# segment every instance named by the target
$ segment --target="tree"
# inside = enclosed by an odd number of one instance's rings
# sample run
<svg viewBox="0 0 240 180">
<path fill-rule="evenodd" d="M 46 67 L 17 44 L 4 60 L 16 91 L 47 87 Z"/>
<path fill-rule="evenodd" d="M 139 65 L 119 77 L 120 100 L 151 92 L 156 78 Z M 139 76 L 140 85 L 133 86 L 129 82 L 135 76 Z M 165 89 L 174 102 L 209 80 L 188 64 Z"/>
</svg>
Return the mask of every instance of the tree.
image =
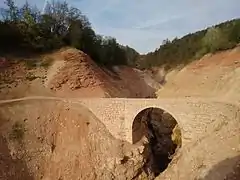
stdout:
<svg viewBox="0 0 240 180">
<path fill-rule="evenodd" d="M 51 27 L 51 31 L 59 36 L 64 35 L 65 35 L 67 31 L 69 26 L 68 19 L 68 15 L 69 11 L 68 4 L 65 2 L 61 3 L 63 2 L 52 0 L 52 2 L 51 3 L 47 2 L 45 10 L 45 14 L 52 18 L 52 22 Z"/>
<path fill-rule="evenodd" d="M 200 58 L 207 53 L 212 52 L 212 53 L 218 51 L 232 48 L 236 46 L 240 41 L 240 19 L 236 19 L 234 20 L 228 21 L 207 29 L 199 31 L 195 33 L 191 33 L 181 38 L 176 38 L 172 41 L 164 40 L 161 46 L 153 52 L 151 52 L 144 56 L 140 56 L 138 64 L 141 65 L 141 68 L 149 67 L 154 66 L 166 66 L 173 68 L 179 65 L 186 64 L 194 60 Z"/>
<path fill-rule="evenodd" d="M 10 21 L 11 21 L 15 22 L 19 20 L 19 11 L 13 0 L 5 0 L 5 2 L 4 2 L 7 6 L 9 8 L 5 10 L 6 19 Z"/>
<path fill-rule="evenodd" d="M 33 12 L 33 10 L 30 6 L 28 2 L 26 0 L 26 2 L 20 10 L 21 18 L 22 21 L 24 22 L 30 27 L 34 26 L 37 22 L 36 21 L 37 12 Z"/>
<path fill-rule="evenodd" d="M 164 39 L 166 40 L 163 40 L 162 45 L 170 44 L 172 42 L 168 39 Z"/>
<path fill-rule="evenodd" d="M 79 49 L 82 47 L 82 44 L 81 44 L 83 32 L 82 26 L 82 22 L 79 20 L 74 20 L 76 21 L 72 21 L 69 27 L 68 33 L 66 39 L 67 37 L 67 42 L 72 46 Z"/>
<path fill-rule="evenodd" d="M 208 29 L 202 41 L 203 45 L 203 47 L 207 49 L 208 52 L 214 52 L 220 50 L 221 50 L 225 47 L 228 42 L 228 40 L 226 36 L 221 30 L 221 29 L 217 27 L 213 27 Z"/>
<path fill-rule="evenodd" d="M 7 8 L 2 10 L 2 14 L 7 18 L 0 20 L 0 51 L 8 49 L 14 50 L 12 48 L 30 51 L 46 51 L 55 49 L 67 45 L 74 47 L 83 51 L 92 57 L 97 63 L 109 66 L 117 64 L 125 64 L 129 58 L 135 58 L 131 53 L 127 54 L 126 52 L 130 48 L 125 48 L 117 43 L 116 39 L 110 37 L 106 38 L 96 34 L 91 25 L 87 17 L 81 13 L 79 9 L 71 7 L 65 2 L 62 2 L 55 0 L 46 4 L 45 11 L 41 14 L 39 10 L 35 7 L 31 7 L 27 1 L 22 7 L 17 7 L 12 0 L 6 0 Z"/>
<path fill-rule="evenodd" d="M 230 34 L 229 36 L 229 40 L 232 42 L 236 44 L 240 43 L 240 21 L 235 21 L 234 20 L 233 25 L 231 28 Z"/>
<path fill-rule="evenodd" d="M 140 55 L 137 51 L 132 48 L 128 46 L 124 47 L 126 46 L 121 46 L 119 47 L 125 51 L 125 53 L 126 57 L 124 57 L 128 59 L 126 60 L 128 65 L 133 66 L 131 67 L 136 67 L 137 65 L 137 61 Z"/>
</svg>

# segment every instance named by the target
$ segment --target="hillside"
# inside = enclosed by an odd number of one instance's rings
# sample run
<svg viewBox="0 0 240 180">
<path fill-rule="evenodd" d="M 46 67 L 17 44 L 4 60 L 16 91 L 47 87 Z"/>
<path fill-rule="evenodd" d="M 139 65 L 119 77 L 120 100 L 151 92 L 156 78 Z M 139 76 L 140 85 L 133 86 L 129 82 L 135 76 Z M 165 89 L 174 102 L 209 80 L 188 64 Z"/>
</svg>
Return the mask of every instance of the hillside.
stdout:
<svg viewBox="0 0 240 180">
<path fill-rule="evenodd" d="M 219 99 L 224 99 L 227 101 L 234 101 L 239 103 L 240 97 L 240 46 L 230 50 L 223 51 L 216 54 L 210 54 L 206 55 L 200 59 L 191 63 L 185 67 L 179 69 L 175 69 L 166 73 L 165 78 L 166 83 L 162 88 L 158 90 L 157 94 L 159 98 L 170 97 L 176 97 L 174 98 L 183 97 L 206 97 L 210 98 L 219 97 Z"/>
<path fill-rule="evenodd" d="M 44 13 L 41 13 L 41 10 L 34 6 L 31 6 L 27 1 L 21 6 L 17 6 L 13 0 L 5 0 L 6 7 L 0 9 L 0 55 L 4 55 L 7 53 L 15 54 L 24 56 L 30 54 L 48 53 L 66 46 L 78 49 L 89 55 L 97 64 L 106 66 L 121 65 L 134 65 L 139 53 L 129 46 L 124 46 L 118 43 L 116 39 L 112 37 L 96 34 L 87 17 L 79 9 L 72 7 L 65 1 L 47 1 Z"/>
<path fill-rule="evenodd" d="M 71 97 L 130 97 L 134 98 L 149 97 L 155 97 L 155 92 L 160 85 L 153 79 L 144 72 L 125 66 L 115 66 L 110 69 L 96 64 L 88 55 L 76 49 L 70 48 L 63 48 L 63 49 L 47 54 L 40 56 L 21 58 L 13 57 L 9 56 L 1 58 L 0 73 L 0 99 L 7 99 L 18 98 L 26 96 L 48 96 Z"/>
<path fill-rule="evenodd" d="M 223 50 L 231 49 L 237 46 L 240 42 L 240 19 L 234 19 L 208 28 L 204 30 L 189 34 L 181 38 L 176 38 L 171 41 L 167 39 L 167 40 L 163 41 L 162 45 L 153 52 L 151 52 L 145 55 L 140 56 L 137 62 L 137 66 L 142 69 L 146 69 L 157 66 L 165 67 L 165 69 L 173 69 L 179 66 L 184 66 L 193 61 L 199 59 L 205 55 L 209 53 L 216 53 Z"/>
<path fill-rule="evenodd" d="M 240 19 L 232 20 L 170 41 L 166 39 L 157 51 L 142 55 L 130 47 L 119 44 L 115 38 L 100 35 L 96 34 L 87 18 L 79 9 L 71 7 L 65 2 L 59 1 L 48 2 L 44 14 L 38 9 L 30 6 L 27 2 L 18 8 L 12 0 L 6 0 L 7 7 L 1 10 L 0 29 L 0 179 L 53 180 L 66 180 L 70 179 L 91 180 L 164 180 L 168 179 L 177 180 L 240 180 L 240 145 L 239 141 L 240 127 Z"/>
<path fill-rule="evenodd" d="M 0 115 L 1 119 L 0 124 L 0 175 L 1 179 L 19 179 L 23 180 L 58 179 L 86 179 L 90 180 L 99 179 L 104 179 L 109 180 L 116 176 L 119 179 L 131 179 L 142 165 L 143 161 L 142 157 L 139 153 L 140 149 L 127 142 L 120 141 L 111 135 L 103 123 L 98 119 L 88 110 L 80 105 L 53 100 L 36 100 L 34 101 L 26 101 L 18 103 L 0 104 Z M 129 154 L 134 160 L 124 161 L 124 157 Z M 27 111 L 30 107 L 31 111 Z"/>
</svg>

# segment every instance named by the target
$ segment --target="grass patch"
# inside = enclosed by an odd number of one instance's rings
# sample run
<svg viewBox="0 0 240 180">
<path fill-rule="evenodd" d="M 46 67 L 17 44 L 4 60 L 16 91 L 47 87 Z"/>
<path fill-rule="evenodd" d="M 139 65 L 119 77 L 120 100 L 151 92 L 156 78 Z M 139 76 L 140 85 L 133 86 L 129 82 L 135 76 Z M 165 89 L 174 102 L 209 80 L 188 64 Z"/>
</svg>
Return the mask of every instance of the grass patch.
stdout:
<svg viewBox="0 0 240 180">
<path fill-rule="evenodd" d="M 24 125 L 25 124 L 21 124 L 23 123 L 17 121 L 17 122 L 14 123 L 12 127 L 11 133 L 9 134 L 9 138 L 12 140 L 16 141 L 20 141 L 24 138 L 25 130 L 26 132 Z"/>
<path fill-rule="evenodd" d="M 27 66 L 28 69 L 32 69 L 37 67 L 37 61 L 34 59 L 28 59 L 24 61 L 26 66 Z"/>
<path fill-rule="evenodd" d="M 178 124 L 174 127 L 172 134 L 172 137 L 171 135 L 173 143 L 177 145 L 179 148 L 180 146 L 181 148 L 182 144 L 181 129 L 180 128 Z"/>
</svg>

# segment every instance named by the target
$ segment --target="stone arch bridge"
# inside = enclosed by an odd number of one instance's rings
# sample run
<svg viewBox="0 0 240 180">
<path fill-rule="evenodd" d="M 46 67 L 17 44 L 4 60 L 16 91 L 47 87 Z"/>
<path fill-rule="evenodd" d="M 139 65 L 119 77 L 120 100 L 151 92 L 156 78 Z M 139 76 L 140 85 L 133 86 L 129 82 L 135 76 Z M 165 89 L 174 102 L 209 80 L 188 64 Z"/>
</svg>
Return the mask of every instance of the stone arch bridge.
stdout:
<svg viewBox="0 0 240 180">
<path fill-rule="evenodd" d="M 65 102 L 83 105 L 91 111 L 97 118 L 101 120 L 112 135 L 116 138 L 132 143 L 132 128 L 133 122 L 138 113 L 147 108 L 152 107 L 163 109 L 172 115 L 177 121 L 181 129 L 182 137 L 182 146 L 188 142 L 194 141 L 216 131 L 223 126 L 226 121 L 229 123 L 231 122 L 236 123 L 240 122 L 240 113 L 239 106 L 240 105 L 214 99 L 193 98 L 163 99 L 142 99 L 120 98 L 73 98 L 65 99 L 67 98 L 44 97 L 26 97 L 24 98 L 9 100 L 2 100 L 0 103 L 5 103 L 18 101 L 43 99 L 50 100 L 60 100 Z"/>
<path fill-rule="evenodd" d="M 75 100 L 71 99 L 70 102 L 75 103 L 80 103 L 86 107 L 98 118 L 102 121 L 113 136 L 119 139 L 128 141 L 128 142 L 132 143 L 132 128 L 133 122 L 136 116 L 143 110 L 148 108 L 153 107 L 159 108 L 166 111 L 172 115 L 177 121 L 181 129 L 182 137 L 182 144 L 196 140 L 214 132 L 223 126 L 225 121 L 229 121 L 240 122 L 240 110 L 238 105 L 227 102 L 214 99 L 198 99 L 194 98 L 172 99 L 140 99 L 118 98 L 97 98 L 95 99 L 81 99 Z"/>
</svg>

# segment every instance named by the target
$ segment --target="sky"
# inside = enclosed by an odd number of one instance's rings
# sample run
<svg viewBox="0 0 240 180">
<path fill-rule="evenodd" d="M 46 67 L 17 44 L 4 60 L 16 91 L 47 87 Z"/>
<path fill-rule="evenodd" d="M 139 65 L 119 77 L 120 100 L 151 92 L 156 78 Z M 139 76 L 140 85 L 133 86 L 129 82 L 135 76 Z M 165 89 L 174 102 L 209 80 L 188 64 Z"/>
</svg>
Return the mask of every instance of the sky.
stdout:
<svg viewBox="0 0 240 180">
<path fill-rule="evenodd" d="M 141 53 L 146 53 L 154 50 L 159 47 L 164 39 L 172 39 L 176 37 L 181 37 L 189 33 L 191 33 L 222 22 L 228 20 L 236 18 L 240 18 L 240 0 L 66 0 L 70 5 L 79 8 L 88 18 L 91 23 L 94 30 L 98 34 L 115 37 L 120 44 L 127 45 L 134 48 Z M 42 8 L 44 4 L 44 0 L 29 0 L 30 4 L 35 4 L 40 8 Z M 16 4 L 20 5 L 26 1 L 24 0 L 15 0 Z M 3 0 L 0 0 L 0 7 L 3 6 Z"/>
</svg>

